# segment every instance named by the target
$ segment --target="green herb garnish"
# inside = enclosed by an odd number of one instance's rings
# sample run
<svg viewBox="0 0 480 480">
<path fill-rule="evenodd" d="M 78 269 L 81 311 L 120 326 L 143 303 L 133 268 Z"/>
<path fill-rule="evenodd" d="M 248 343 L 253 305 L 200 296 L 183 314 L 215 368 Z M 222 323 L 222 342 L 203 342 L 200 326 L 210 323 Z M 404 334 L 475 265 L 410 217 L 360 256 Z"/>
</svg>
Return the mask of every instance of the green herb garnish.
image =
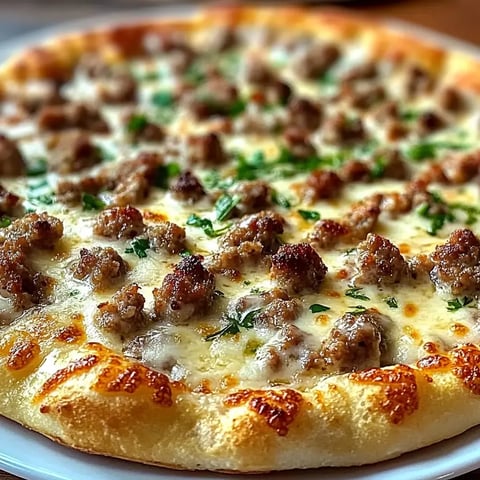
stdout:
<svg viewBox="0 0 480 480">
<path fill-rule="evenodd" d="M 280 193 L 276 190 L 272 190 L 271 197 L 272 202 L 277 205 L 287 209 L 291 208 L 292 204 L 289 198 L 286 196 Z"/>
<path fill-rule="evenodd" d="M 370 170 L 370 177 L 373 179 L 378 179 L 383 177 L 385 173 L 385 171 L 387 164 L 385 157 L 381 155 L 376 158 L 375 157 L 374 163 Z"/>
<path fill-rule="evenodd" d="M 354 315 L 364 313 L 367 309 L 365 306 L 361 305 L 352 305 L 348 307 L 353 309 L 354 310 L 347 312 Z"/>
<path fill-rule="evenodd" d="M 36 159 L 35 159 L 32 164 L 27 167 L 27 173 L 26 171 L 27 176 L 32 176 L 30 177 L 42 175 L 47 173 L 47 169 L 48 165 L 47 160 L 46 158 L 41 157 Z"/>
<path fill-rule="evenodd" d="M 309 306 L 309 310 L 313 313 L 317 313 L 324 312 L 330 310 L 330 307 L 320 304 L 313 304 Z"/>
<path fill-rule="evenodd" d="M 237 311 L 234 317 L 228 315 L 227 318 L 228 324 L 223 328 L 205 337 L 205 341 L 210 341 L 228 334 L 228 335 L 232 335 L 240 333 L 240 328 L 249 329 L 253 328 L 255 320 L 262 309 L 256 309 L 248 312 L 249 313 L 243 314 Z"/>
<path fill-rule="evenodd" d="M 297 211 L 303 219 L 307 220 L 308 221 L 317 221 L 321 218 L 320 213 L 316 211 L 306 210 L 297 210 Z"/>
<path fill-rule="evenodd" d="M 227 219 L 241 199 L 237 194 L 232 196 L 226 193 L 219 197 L 215 204 L 216 218 L 217 221 L 222 221 Z"/>
<path fill-rule="evenodd" d="M 363 290 L 363 288 L 357 287 L 351 287 L 345 291 L 345 295 L 355 299 L 366 301 L 370 300 L 371 299 L 367 296 L 361 293 L 361 290 Z"/>
<path fill-rule="evenodd" d="M 131 246 L 125 250 L 125 253 L 132 253 L 136 254 L 139 258 L 146 258 L 147 256 L 146 250 L 150 249 L 150 244 L 148 239 L 142 238 L 136 238 L 131 242 Z"/>
<path fill-rule="evenodd" d="M 384 299 L 386 304 L 391 308 L 398 308 L 398 302 L 396 298 L 394 297 L 387 297 Z"/>
<path fill-rule="evenodd" d="M 174 162 L 172 162 L 167 164 L 158 166 L 155 171 L 155 177 L 153 183 L 156 187 L 167 190 L 169 186 L 169 180 L 174 177 L 180 174 L 181 170 L 180 165 Z"/>
<path fill-rule="evenodd" d="M 172 107 L 175 102 L 174 96 L 173 96 L 172 92 L 164 90 L 165 91 L 158 91 L 153 94 L 150 100 L 153 105 L 157 107 Z"/>
<path fill-rule="evenodd" d="M 84 211 L 97 211 L 102 210 L 106 206 L 105 202 L 96 196 L 88 193 L 83 192 L 82 195 L 81 199 L 82 203 L 82 207 Z"/>
<path fill-rule="evenodd" d="M 416 144 L 412 145 L 407 148 L 406 153 L 407 157 L 414 161 L 421 161 L 427 159 L 435 158 L 437 156 L 438 150 L 442 149 L 453 150 L 462 150 L 470 148 L 470 146 L 464 143 L 459 143 L 447 141 L 426 141 Z"/>
<path fill-rule="evenodd" d="M 133 114 L 129 119 L 126 126 L 128 132 L 131 133 L 138 133 L 142 131 L 147 127 L 148 123 L 147 117 L 145 115 L 139 114 Z"/>
<path fill-rule="evenodd" d="M 10 217 L 5 216 L 1 216 L 0 219 L 0 228 L 5 228 L 11 225 L 12 221 Z"/>
<path fill-rule="evenodd" d="M 447 310 L 451 312 L 457 311 L 458 310 L 470 304 L 475 300 L 471 297 L 464 296 L 463 299 L 456 298 L 451 300 L 447 301 L 448 307 L 447 305 Z"/>
<path fill-rule="evenodd" d="M 206 218 L 202 218 L 195 214 L 193 214 L 188 217 L 186 224 L 194 227 L 201 228 L 208 237 L 214 238 L 220 236 L 226 232 L 230 228 L 230 224 L 224 226 L 218 229 L 214 229 L 212 221 Z"/>
</svg>

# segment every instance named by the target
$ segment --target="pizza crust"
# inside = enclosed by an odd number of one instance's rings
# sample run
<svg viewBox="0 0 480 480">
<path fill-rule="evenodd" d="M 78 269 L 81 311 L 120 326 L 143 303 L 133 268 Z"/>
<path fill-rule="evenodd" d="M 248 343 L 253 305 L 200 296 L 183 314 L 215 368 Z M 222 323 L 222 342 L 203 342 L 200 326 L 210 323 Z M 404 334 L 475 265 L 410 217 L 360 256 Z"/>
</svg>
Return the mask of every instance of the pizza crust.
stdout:
<svg viewBox="0 0 480 480">
<path fill-rule="evenodd" d="M 1 351 L 0 406 L 2 414 L 63 444 L 88 452 L 181 469 L 202 469 L 233 472 L 260 472 L 298 468 L 361 465 L 385 460 L 459 434 L 480 422 L 479 396 L 477 391 L 479 350 L 474 347 L 462 347 L 450 356 L 420 362 L 423 368 L 402 366 L 328 377 L 314 388 L 299 392 L 287 389 L 246 390 L 235 393 L 196 393 L 139 364 L 132 362 L 97 344 L 60 343 L 43 338 L 38 341 L 38 352 L 33 346 L 33 357 L 22 368 L 12 369 L 8 363 L 12 356 L 13 343 L 4 340 Z M 287 23 L 292 29 L 316 34 L 321 24 L 321 36 L 341 41 L 353 38 L 369 46 L 374 55 L 415 60 L 434 73 L 444 72 L 452 82 L 475 91 L 480 91 L 480 63 L 466 55 L 448 52 L 419 40 L 389 31 L 380 25 L 336 10 L 315 12 L 295 8 L 273 9 L 234 8 L 208 10 L 190 21 L 148 22 L 64 36 L 21 54 L 2 67 L 0 74 L 2 85 L 37 78 L 65 79 L 84 52 L 97 51 L 113 62 L 136 55 L 142 47 L 141 40 L 147 32 L 155 34 L 170 29 L 204 29 L 214 24 L 249 25 L 253 23 L 281 28 Z"/>
</svg>

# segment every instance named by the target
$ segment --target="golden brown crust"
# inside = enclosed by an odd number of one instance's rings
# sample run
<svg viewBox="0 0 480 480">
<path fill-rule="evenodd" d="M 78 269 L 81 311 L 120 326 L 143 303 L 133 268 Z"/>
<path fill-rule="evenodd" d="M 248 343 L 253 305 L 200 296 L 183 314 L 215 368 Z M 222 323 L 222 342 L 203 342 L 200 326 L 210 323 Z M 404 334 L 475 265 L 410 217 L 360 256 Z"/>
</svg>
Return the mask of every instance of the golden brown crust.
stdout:
<svg viewBox="0 0 480 480">
<path fill-rule="evenodd" d="M 4 334 L 0 344 L 0 391 L 5 392 L 0 401 L 0 410 L 3 414 L 60 442 L 85 451 L 176 468 L 255 472 L 334 465 L 356 465 L 380 461 L 455 435 L 480 422 L 480 350 L 474 346 L 459 347 L 447 355 L 432 355 L 419 361 L 416 366 L 399 366 L 329 377 L 313 388 L 301 392 L 290 389 L 243 390 L 227 394 L 193 392 L 153 370 L 119 356 L 98 344 L 83 344 L 85 336 L 78 317 L 68 326 L 57 324 L 54 319 L 40 319 L 27 316 Z M 401 61 L 406 57 L 419 63 L 433 73 L 443 72 L 454 84 L 480 91 L 480 63 L 466 55 L 448 52 L 419 40 L 392 32 L 377 24 L 336 10 L 313 12 L 297 8 L 263 9 L 229 7 L 210 10 L 189 21 L 145 22 L 91 32 L 67 35 L 14 57 L 0 72 L 2 84 L 34 78 L 66 79 L 84 52 L 95 51 L 112 61 L 140 54 L 144 35 L 174 29 L 204 29 L 213 23 L 239 25 L 256 23 L 281 28 L 288 22 L 291 29 L 317 34 L 321 25 L 321 36 L 342 40 L 354 38 L 368 45 L 373 56 L 388 56 Z"/>
</svg>

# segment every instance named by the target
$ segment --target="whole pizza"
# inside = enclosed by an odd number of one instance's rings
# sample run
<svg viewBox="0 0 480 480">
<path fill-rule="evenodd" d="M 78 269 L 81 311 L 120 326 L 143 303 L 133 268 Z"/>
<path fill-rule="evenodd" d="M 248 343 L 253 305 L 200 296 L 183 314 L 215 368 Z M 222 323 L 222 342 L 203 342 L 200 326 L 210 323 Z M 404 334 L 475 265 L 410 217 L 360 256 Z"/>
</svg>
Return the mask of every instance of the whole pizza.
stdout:
<svg viewBox="0 0 480 480">
<path fill-rule="evenodd" d="M 465 54 L 448 51 L 341 11 L 237 7 L 213 9 L 187 19 L 144 21 L 63 36 L 13 57 L 0 70 L 0 413 L 61 443 L 84 451 L 175 468 L 246 472 L 366 464 L 381 461 L 458 434 L 480 422 L 480 228 L 480 64 Z"/>
</svg>

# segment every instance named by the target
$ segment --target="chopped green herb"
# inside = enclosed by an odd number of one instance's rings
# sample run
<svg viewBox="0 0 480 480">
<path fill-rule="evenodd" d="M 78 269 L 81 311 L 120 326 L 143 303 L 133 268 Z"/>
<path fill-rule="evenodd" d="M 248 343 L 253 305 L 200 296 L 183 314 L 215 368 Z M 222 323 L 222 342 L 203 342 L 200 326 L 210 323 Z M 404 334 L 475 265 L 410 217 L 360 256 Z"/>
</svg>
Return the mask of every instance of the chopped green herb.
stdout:
<svg viewBox="0 0 480 480">
<path fill-rule="evenodd" d="M 236 195 L 232 196 L 226 193 L 219 197 L 215 204 L 216 218 L 217 221 L 223 221 L 227 219 L 230 215 L 235 207 L 239 202 L 241 200 L 240 196 Z"/>
<path fill-rule="evenodd" d="M 38 190 L 40 189 L 44 189 L 45 187 L 49 187 L 49 183 L 48 180 L 44 179 L 43 180 L 37 181 L 29 181 L 27 186 L 30 191 Z"/>
<path fill-rule="evenodd" d="M 228 334 L 228 335 L 232 335 L 240 333 L 240 328 L 249 329 L 253 328 L 255 319 L 258 315 L 262 309 L 255 309 L 243 314 L 237 311 L 234 317 L 229 316 L 225 319 L 229 322 L 225 327 L 205 337 L 205 341 L 210 341 Z"/>
<path fill-rule="evenodd" d="M 47 173 L 47 165 L 48 167 L 47 159 L 43 158 L 38 158 L 34 160 L 32 164 L 27 167 L 27 173 L 26 171 L 27 176 L 32 176 L 30 177 L 36 176 L 43 175 Z"/>
<path fill-rule="evenodd" d="M 186 249 L 182 251 L 178 254 L 181 256 L 185 258 L 186 257 L 188 257 L 192 255 L 191 251 L 190 251 Z"/>
<path fill-rule="evenodd" d="M 407 157 L 414 161 L 421 161 L 427 159 L 435 158 L 437 156 L 438 150 L 442 149 L 453 150 L 462 150 L 470 148 L 470 145 L 463 143 L 459 143 L 447 141 L 426 141 L 416 144 L 412 145 L 407 148 L 406 153 Z"/>
<path fill-rule="evenodd" d="M 453 312 L 458 310 L 470 304 L 475 300 L 471 297 L 464 296 L 463 299 L 456 298 L 448 301 L 447 303 L 448 305 L 447 310 Z"/>
<path fill-rule="evenodd" d="M 9 226 L 12 222 L 11 218 L 10 218 L 6 216 L 1 216 L 0 219 L 0 228 L 5 228 Z"/>
<path fill-rule="evenodd" d="M 94 195 L 87 193 L 83 192 L 81 200 L 82 200 L 82 207 L 84 211 L 95 211 L 102 210 L 107 205 L 102 200 Z"/>
<path fill-rule="evenodd" d="M 356 251 L 358 249 L 355 247 L 353 247 L 348 249 L 343 253 L 348 256 L 349 255 L 350 255 Z"/>
<path fill-rule="evenodd" d="M 256 287 L 255 287 L 250 290 L 250 291 L 253 295 L 254 294 L 260 295 L 266 293 L 266 291 L 264 288 Z"/>
<path fill-rule="evenodd" d="M 145 81 L 145 82 L 158 80 L 161 76 L 159 72 L 155 71 L 149 71 L 151 72 L 147 72 L 141 75 L 137 75 L 136 77 L 138 81 Z"/>
<path fill-rule="evenodd" d="M 327 71 L 321 76 L 318 80 L 319 85 L 323 88 L 328 87 L 336 86 L 338 82 L 338 80 L 331 72 Z"/>
<path fill-rule="evenodd" d="M 155 171 L 155 177 L 153 183 L 156 187 L 167 190 L 169 186 L 169 180 L 174 177 L 180 174 L 181 170 L 180 165 L 174 162 L 172 162 L 167 164 L 158 166 Z"/>
<path fill-rule="evenodd" d="M 417 120 L 420 116 L 421 112 L 417 110 L 408 109 L 401 112 L 400 113 L 400 118 L 402 121 L 409 122 Z"/>
<path fill-rule="evenodd" d="M 375 157 L 374 163 L 370 170 L 370 177 L 373 179 L 378 179 L 383 177 L 385 173 L 385 171 L 387 164 L 386 160 L 384 156 L 381 155 L 376 158 Z"/>
<path fill-rule="evenodd" d="M 254 355 L 258 349 L 262 346 L 262 342 L 258 340 L 254 339 L 249 339 L 246 344 L 244 350 L 244 354 L 247 355 Z"/>
<path fill-rule="evenodd" d="M 164 90 L 162 91 L 158 91 L 153 94 L 150 100 L 153 105 L 157 107 L 170 107 L 174 105 L 175 101 L 173 94 L 169 91 Z"/>
<path fill-rule="evenodd" d="M 232 186 L 235 182 L 235 179 L 231 177 L 223 178 L 221 176 L 216 170 L 211 170 L 213 171 L 208 172 L 203 179 L 203 183 L 206 188 L 211 189 L 215 189 L 226 190 Z"/>
<path fill-rule="evenodd" d="M 52 205 L 55 203 L 55 199 L 53 195 L 53 191 L 48 193 L 33 195 L 33 194 L 28 196 L 28 199 L 32 204 L 37 205 Z"/>
<path fill-rule="evenodd" d="M 280 193 L 276 190 L 274 189 L 271 194 L 271 198 L 273 203 L 277 205 L 287 209 L 291 208 L 292 204 L 290 200 L 284 195 Z"/>
<path fill-rule="evenodd" d="M 310 304 L 309 310 L 313 313 L 317 313 L 324 312 L 330 310 L 330 307 L 320 304 L 312 304 L 311 306 Z"/>
<path fill-rule="evenodd" d="M 141 114 L 135 114 L 130 117 L 126 126 L 128 132 L 131 133 L 138 133 L 145 129 L 145 128 L 148 124 L 148 121 L 146 116 Z"/>
<path fill-rule="evenodd" d="M 308 221 L 317 221 L 321 218 L 320 213 L 316 211 L 304 210 L 297 210 L 297 211 L 303 219 L 304 219 Z"/>
<path fill-rule="evenodd" d="M 213 225 L 211 220 L 204 218 L 202 218 L 195 214 L 191 214 L 187 220 L 186 224 L 194 227 L 201 228 L 207 236 L 212 238 L 217 237 L 222 235 L 230 228 L 230 224 L 224 226 L 218 229 L 214 229 Z"/>
<path fill-rule="evenodd" d="M 394 297 L 386 297 L 385 299 L 385 303 L 391 308 L 398 308 L 398 302 L 396 298 Z"/>
<path fill-rule="evenodd" d="M 364 313 L 367 309 L 365 306 L 361 305 L 351 305 L 348 307 L 353 309 L 353 310 L 347 313 L 350 313 L 354 315 Z"/>
<path fill-rule="evenodd" d="M 371 299 L 367 296 L 361 293 L 362 288 L 358 287 L 351 287 L 345 291 L 345 295 L 355 299 L 360 299 L 358 300 L 367 301 Z"/>
<path fill-rule="evenodd" d="M 131 246 L 125 250 L 125 253 L 132 253 L 136 254 L 139 258 L 146 258 L 147 256 L 146 250 L 150 249 L 150 244 L 148 239 L 142 238 L 136 238 L 131 242 Z"/>
<path fill-rule="evenodd" d="M 200 63 L 194 62 L 189 66 L 187 70 L 184 74 L 184 77 L 186 81 L 196 85 L 202 83 L 206 79 L 206 75 Z"/>
<path fill-rule="evenodd" d="M 245 286 L 249 286 L 251 283 L 252 282 L 248 280 L 244 280 L 246 281 L 243 281 L 243 283 Z"/>
<path fill-rule="evenodd" d="M 102 162 L 110 162 L 116 159 L 115 154 L 111 151 L 102 146 L 97 146 L 96 148 L 102 160 Z"/>
<path fill-rule="evenodd" d="M 68 295 L 69 297 L 73 297 L 78 295 L 80 294 L 80 290 L 76 289 L 72 290 L 68 293 Z"/>
</svg>

